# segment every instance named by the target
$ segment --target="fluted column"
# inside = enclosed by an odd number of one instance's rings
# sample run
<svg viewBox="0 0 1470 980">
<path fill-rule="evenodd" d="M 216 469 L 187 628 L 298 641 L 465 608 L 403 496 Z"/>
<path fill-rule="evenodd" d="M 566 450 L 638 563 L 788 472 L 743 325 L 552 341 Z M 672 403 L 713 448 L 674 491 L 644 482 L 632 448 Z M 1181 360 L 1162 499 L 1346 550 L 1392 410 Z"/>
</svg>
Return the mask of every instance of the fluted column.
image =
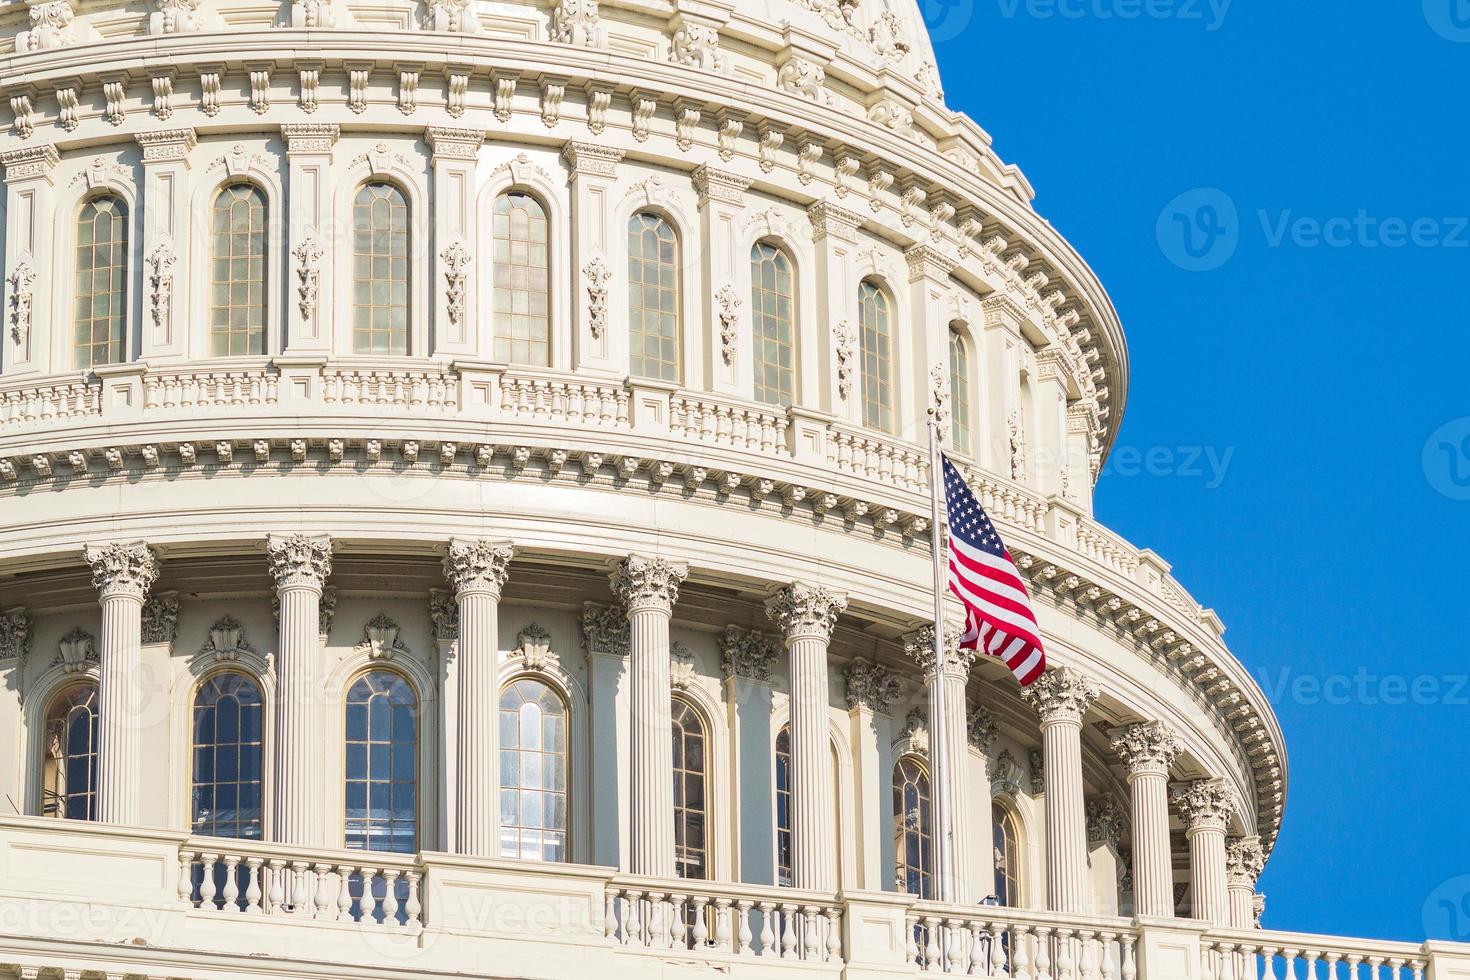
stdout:
<svg viewBox="0 0 1470 980">
<path fill-rule="evenodd" d="M 969 840 L 964 827 L 969 809 L 964 774 L 967 757 L 967 710 L 965 688 L 976 651 L 959 649 L 960 629 L 947 625 L 942 632 L 942 646 L 937 647 L 932 623 L 905 637 L 905 652 L 921 667 L 927 688 L 930 728 L 930 768 L 933 822 L 932 832 L 935 900 L 965 905 L 971 902 L 973 889 L 970 879 Z"/>
<path fill-rule="evenodd" d="M 1193 918 L 1217 925 L 1227 925 L 1229 921 L 1226 873 L 1226 832 L 1229 819 L 1239 805 L 1234 793 L 1222 779 L 1206 779 L 1175 787 L 1172 799 L 1186 821 L 1186 834 L 1190 847 Z"/>
<path fill-rule="evenodd" d="M 1132 848 L 1136 915 L 1172 917 L 1174 913 L 1172 862 L 1169 826 L 1168 781 L 1169 768 L 1181 750 L 1176 733 L 1158 721 L 1130 725 L 1115 734 L 1112 744 L 1127 768 L 1131 800 Z"/>
<path fill-rule="evenodd" d="M 661 558 L 633 554 L 620 563 L 611 577 L 612 591 L 626 609 L 630 626 L 629 664 L 631 725 L 630 750 L 630 869 L 633 874 L 673 877 L 675 869 L 672 737 L 671 733 L 670 624 L 680 585 L 687 574 L 687 567 Z"/>
<path fill-rule="evenodd" d="M 1255 929 L 1255 888 L 1257 880 L 1264 867 L 1265 860 L 1264 851 L 1258 836 L 1231 838 L 1227 843 L 1226 854 L 1226 868 L 1229 915 L 1229 927 L 1239 929 Z"/>
<path fill-rule="evenodd" d="M 1089 887 L 1087 865 L 1087 844 L 1081 760 L 1080 734 L 1084 715 L 1099 693 L 1095 684 L 1086 677 L 1065 667 L 1049 671 L 1022 692 L 1022 697 L 1039 712 L 1043 739 L 1048 903 L 1053 911 L 1088 912 Z"/>
<path fill-rule="evenodd" d="M 279 637 L 276 660 L 276 694 L 271 837 L 275 841 L 310 846 L 326 846 L 325 757 L 326 753 L 320 615 L 323 589 L 331 571 L 332 542 L 327 536 L 271 535 L 267 542 L 267 556 L 279 599 Z"/>
<path fill-rule="evenodd" d="M 793 886 L 800 889 L 831 891 L 837 887 L 834 835 L 835 804 L 828 729 L 828 646 L 838 615 L 846 609 L 846 595 L 813 585 L 793 582 L 767 601 L 767 615 L 781 628 L 790 656 L 790 701 L 792 857 Z"/>
<path fill-rule="evenodd" d="M 100 822 L 133 825 L 140 823 L 143 766 L 141 734 L 138 724 L 135 681 L 140 675 L 143 604 L 160 570 L 155 554 L 143 542 L 84 547 L 84 557 L 90 566 L 101 604 L 101 635 L 99 649 L 99 731 L 97 785 L 97 818 Z"/>
<path fill-rule="evenodd" d="M 458 854 L 485 857 L 499 857 L 499 750 L 498 607 L 513 551 L 510 542 L 453 539 L 446 548 L 443 561 L 444 574 L 455 590 L 458 615 L 456 710 L 456 738 L 454 850 Z"/>
</svg>

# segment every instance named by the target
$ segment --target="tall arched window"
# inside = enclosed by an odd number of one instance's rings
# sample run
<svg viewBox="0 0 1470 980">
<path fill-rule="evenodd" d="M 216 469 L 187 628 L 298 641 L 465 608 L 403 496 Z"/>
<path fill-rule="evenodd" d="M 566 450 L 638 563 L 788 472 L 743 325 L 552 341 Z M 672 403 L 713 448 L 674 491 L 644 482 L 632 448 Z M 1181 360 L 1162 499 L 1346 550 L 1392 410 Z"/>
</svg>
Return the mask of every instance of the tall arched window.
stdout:
<svg viewBox="0 0 1470 980">
<path fill-rule="evenodd" d="M 760 242 L 753 246 L 751 258 L 754 396 L 757 401 L 787 407 L 795 401 L 795 298 L 791 263 L 785 252 L 772 244 Z"/>
<path fill-rule="evenodd" d="M 891 348 L 891 311 L 888 296 L 879 286 L 869 280 L 861 282 L 859 307 L 863 420 L 865 425 L 885 431 L 893 431 L 893 374 Z"/>
<path fill-rule="evenodd" d="M 971 435 L 970 400 L 971 368 L 968 342 L 959 330 L 952 328 L 949 335 L 950 384 L 951 394 L 951 424 L 952 444 L 958 452 L 968 454 L 972 452 Z"/>
<path fill-rule="evenodd" d="M 417 696 L 403 676 L 388 670 L 373 670 L 360 676 L 350 687 L 346 705 L 346 778 L 345 839 L 347 848 L 411 854 L 418 849 L 417 792 L 418 743 Z"/>
<path fill-rule="evenodd" d="M 568 861 L 568 708 L 560 695 L 544 682 L 524 677 L 505 686 L 500 699 L 501 805 L 501 857 L 546 861 Z"/>
<path fill-rule="evenodd" d="M 929 776 L 921 764 L 912 757 L 905 757 L 896 764 L 893 773 L 893 809 L 897 888 L 902 891 L 926 899 L 933 898 L 932 801 Z"/>
<path fill-rule="evenodd" d="M 405 196 L 399 188 L 385 181 L 373 181 L 363 185 L 356 194 L 353 207 L 353 348 L 357 354 L 406 355 L 408 351 L 409 323 L 409 211 Z"/>
<path fill-rule="evenodd" d="M 628 286 L 630 373 L 637 377 L 674 382 L 680 381 L 680 361 L 678 241 L 672 226 L 657 214 L 641 212 L 631 217 L 628 228 Z"/>
<path fill-rule="evenodd" d="M 122 362 L 126 358 L 129 257 L 129 219 L 127 204 L 118 195 L 102 195 L 84 202 L 77 220 L 75 250 L 75 294 L 74 323 L 75 367 L 86 368 Z"/>
<path fill-rule="evenodd" d="M 46 712 L 43 751 L 42 816 L 81 820 L 96 820 L 96 776 L 99 714 L 97 702 L 98 688 L 96 682 L 88 681 L 69 686 L 52 698 Z"/>
<path fill-rule="evenodd" d="M 775 743 L 775 784 L 777 855 L 777 885 L 790 887 L 793 883 L 791 770 L 791 751 L 790 730 L 788 726 L 781 729 Z"/>
<path fill-rule="evenodd" d="M 231 672 L 214 675 L 201 685 L 195 699 L 193 714 L 192 832 L 199 835 L 256 840 L 262 838 L 262 758 L 263 704 L 258 684 L 246 675 Z"/>
<path fill-rule="evenodd" d="M 533 196 L 517 191 L 507 191 L 496 198 L 493 219 L 494 263 L 493 275 L 494 347 L 496 361 L 549 367 L 549 281 L 548 224 L 545 210 Z"/>
<path fill-rule="evenodd" d="M 1003 906 L 1018 907 L 1021 901 L 1019 852 L 1020 848 L 1019 830 L 1014 813 L 1008 808 L 997 802 L 993 804 L 993 825 L 995 860 L 995 896 Z"/>
<path fill-rule="evenodd" d="M 214 200 L 211 219 L 212 263 L 210 290 L 211 352 L 213 356 L 261 355 L 266 351 L 266 200 L 259 188 L 249 184 L 233 184 L 221 190 Z"/>
<path fill-rule="evenodd" d="M 686 702 L 674 699 L 671 706 L 674 778 L 675 850 L 676 873 L 683 878 L 703 880 L 709 878 L 707 833 L 708 827 L 707 772 L 707 738 L 703 721 L 694 708 Z"/>
</svg>

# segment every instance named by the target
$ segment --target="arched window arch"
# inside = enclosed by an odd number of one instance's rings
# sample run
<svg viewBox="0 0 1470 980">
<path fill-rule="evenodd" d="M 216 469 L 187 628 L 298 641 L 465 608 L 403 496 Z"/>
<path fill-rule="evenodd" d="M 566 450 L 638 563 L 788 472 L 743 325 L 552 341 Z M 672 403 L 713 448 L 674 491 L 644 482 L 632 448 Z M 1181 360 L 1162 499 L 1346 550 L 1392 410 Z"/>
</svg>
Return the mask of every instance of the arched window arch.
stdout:
<svg viewBox="0 0 1470 980">
<path fill-rule="evenodd" d="M 230 838 L 257 840 L 262 839 L 263 702 L 259 686 L 252 678 L 237 672 L 215 674 L 201 684 L 195 698 L 193 712 L 193 755 L 191 809 L 191 827 L 194 834 Z"/>
<path fill-rule="evenodd" d="M 568 782 L 569 711 L 565 699 L 547 683 L 527 676 L 507 683 L 500 697 L 501 807 L 501 857 L 555 862 L 568 860 Z"/>
<path fill-rule="evenodd" d="M 757 401 L 781 406 L 794 404 L 796 392 L 796 370 L 795 293 L 792 263 L 784 250 L 769 242 L 758 242 L 752 248 L 751 259 L 754 396 Z"/>
<path fill-rule="evenodd" d="M 1021 900 L 1020 883 L 1021 879 L 1019 826 L 1013 811 L 999 802 L 993 802 L 992 807 L 995 860 L 995 896 L 1002 906 L 1019 907 Z"/>
<path fill-rule="evenodd" d="M 677 236 L 671 224 L 655 212 L 639 212 L 630 219 L 628 227 L 628 302 L 630 373 L 636 377 L 675 382 L 680 381 L 680 284 Z"/>
<path fill-rule="evenodd" d="M 683 878 L 703 880 L 709 878 L 708 819 L 708 734 L 702 717 L 688 702 L 674 698 L 671 706 L 674 770 L 675 856 L 676 873 Z"/>
<path fill-rule="evenodd" d="M 776 817 L 776 844 L 777 884 L 788 887 L 793 884 L 793 853 L 791 772 L 792 758 L 790 727 L 788 723 L 779 731 L 774 744 L 774 762 Z M 835 854 L 834 866 L 841 877 L 842 858 L 841 763 L 836 744 L 829 740 L 834 825 L 830 834 Z"/>
<path fill-rule="evenodd" d="M 933 877 L 932 801 L 930 779 L 923 765 L 911 755 L 896 762 L 893 773 L 893 811 L 896 866 L 896 883 L 899 890 L 926 899 L 934 898 Z"/>
<path fill-rule="evenodd" d="M 377 668 L 359 676 L 350 686 L 346 702 L 345 843 L 348 848 L 413 854 L 418 848 L 418 700 L 415 691 L 400 673 Z"/>
<path fill-rule="evenodd" d="M 86 368 L 118 363 L 126 360 L 129 261 L 130 243 L 128 206 L 118 194 L 104 194 L 85 201 L 80 210 L 75 231 L 74 332 L 75 367 Z"/>
<path fill-rule="evenodd" d="M 353 349 L 357 354 L 404 355 L 409 354 L 409 262 L 409 209 L 405 193 L 395 184 L 379 179 L 362 184 L 353 199 Z"/>
<path fill-rule="evenodd" d="M 891 345 L 891 303 L 886 292 L 872 280 L 864 279 L 860 286 L 859 308 L 863 421 L 866 426 L 891 433 L 894 425 L 893 371 Z"/>
<path fill-rule="evenodd" d="M 45 714 L 42 772 L 42 816 L 80 820 L 96 820 L 96 810 L 98 723 L 98 687 L 95 681 L 86 681 L 69 686 L 52 697 Z"/>
<path fill-rule="evenodd" d="M 949 333 L 950 386 L 951 394 L 951 428 L 952 444 L 957 451 L 969 455 L 972 451 L 971 426 L 971 356 L 969 342 L 960 329 L 952 326 Z"/>
<path fill-rule="evenodd" d="M 550 366 L 549 319 L 549 234 L 546 210 L 535 197 L 520 191 L 511 190 L 501 193 L 495 200 L 493 219 L 493 308 L 494 349 L 496 361 L 541 366 Z"/>
<path fill-rule="evenodd" d="M 247 183 L 235 183 L 223 187 L 214 199 L 211 216 L 211 271 L 209 301 L 211 352 L 212 356 L 241 356 L 266 354 L 266 243 L 267 205 L 265 195 L 257 186 Z"/>
</svg>

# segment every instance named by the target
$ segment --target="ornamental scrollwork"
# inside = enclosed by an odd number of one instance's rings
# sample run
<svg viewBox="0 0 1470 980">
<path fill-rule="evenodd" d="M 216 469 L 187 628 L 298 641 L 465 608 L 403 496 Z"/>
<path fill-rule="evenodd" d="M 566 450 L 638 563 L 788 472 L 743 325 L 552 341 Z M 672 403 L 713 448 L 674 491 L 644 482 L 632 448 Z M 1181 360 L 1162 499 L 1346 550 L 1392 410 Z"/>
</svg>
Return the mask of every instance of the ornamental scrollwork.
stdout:
<svg viewBox="0 0 1470 980">
<path fill-rule="evenodd" d="M 1230 885 L 1254 889 L 1256 882 L 1264 867 L 1265 855 L 1259 836 L 1233 838 L 1228 842 L 1226 855 L 1227 879 Z"/>
<path fill-rule="evenodd" d="M 687 566 L 658 557 L 634 554 L 621 561 L 610 577 L 610 583 L 614 594 L 631 615 L 641 609 L 655 609 L 669 613 L 677 602 L 680 585 L 688 575 Z"/>
<path fill-rule="evenodd" d="M 848 322 L 844 320 L 834 326 L 834 338 L 836 342 L 837 376 L 839 393 L 842 399 L 846 400 L 850 397 L 854 383 L 857 338 L 856 334 Z"/>
<path fill-rule="evenodd" d="M 385 661 L 399 655 L 407 655 L 411 652 L 401 638 L 401 628 L 397 622 L 382 612 L 365 624 L 363 638 L 355 649 L 357 653 L 365 655 L 373 660 Z"/>
<path fill-rule="evenodd" d="M 14 659 L 24 662 L 30 651 L 32 636 L 32 624 L 25 607 L 17 607 L 0 613 L 0 660 Z"/>
<path fill-rule="evenodd" d="M 631 642 L 631 629 L 626 610 L 620 605 L 605 605 L 589 602 L 584 604 L 579 621 L 586 653 L 590 656 L 599 654 L 626 657 L 629 653 Z"/>
<path fill-rule="evenodd" d="M 17 49 L 23 51 L 34 51 L 64 47 L 78 42 L 79 36 L 76 21 L 76 11 L 70 0 L 26 0 L 29 10 L 30 28 L 17 36 Z"/>
<path fill-rule="evenodd" d="M 727 283 L 716 293 L 716 299 L 720 324 L 720 335 L 722 359 L 727 366 L 733 364 L 737 353 L 739 310 L 742 305 L 742 300 L 732 285 Z"/>
<path fill-rule="evenodd" d="M 967 739 L 970 746 L 984 753 L 988 753 L 999 737 L 999 724 L 994 714 L 985 707 L 977 705 L 969 710 L 966 721 Z"/>
<path fill-rule="evenodd" d="M 797 582 L 784 587 L 766 603 L 766 612 L 772 622 L 776 623 L 788 640 L 799 638 L 816 638 L 825 641 L 829 640 L 839 616 L 847 607 L 847 595 L 821 586 Z"/>
<path fill-rule="evenodd" d="M 170 591 L 150 596 L 144 604 L 141 616 L 141 632 L 142 642 L 146 644 L 168 643 L 172 644 L 177 637 L 177 625 L 180 608 L 180 600 L 177 592 Z"/>
<path fill-rule="evenodd" d="M 612 276 L 612 272 L 600 256 L 593 256 L 583 268 L 588 299 L 588 322 L 593 338 L 601 339 L 607 330 L 608 322 L 608 284 Z"/>
<path fill-rule="evenodd" d="M 332 540 L 325 536 L 309 536 L 297 533 L 289 535 L 270 535 L 267 541 L 267 556 L 270 571 L 278 590 L 295 587 L 322 589 L 332 570 Z"/>
<path fill-rule="evenodd" d="M 93 584 L 102 599 L 120 595 L 132 597 L 141 601 L 151 588 L 159 573 L 159 562 L 154 552 L 146 545 L 140 542 L 130 544 L 114 543 L 102 546 L 87 545 L 84 549 L 84 557 L 92 572 Z"/>
<path fill-rule="evenodd" d="M 444 575 L 459 594 L 483 592 L 499 595 L 508 576 L 510 562 L 514 553 L 513 546 L 508 542 L 481 539 L 469 540 L 454 539 L 445 548 L 443 563 Z"/>
<path fill-rule="evenodd" d="M 1050 669 L 1030 686 L 1022 689 L 1020 697 L 1037 711 L 1044 725 L 1059 722 L 1080 723 L 1088 708 L 1099 697 L 1100 691 L 1094 682 L 1085 676 L 1067 667 Z"/>
<path fill-rule="evenodd" d="M 472 260 L 468 250 L 460 242 L 454 242 L 444 249 L 441 255 L 446 283 L 445 301 L 447 318 L 451 324 L 458 325 L 465 321 L 468 279 L 468 269 Z"/>
<path fill-rule="evenodd" d="M 742 677 L 758 680 L 769 680 L 772 666 L 780 652 L 780 645 L 773 636 L 759 630 L 743 628 L 735 625 L 728 625 L 719 637 L 724 672 L 727 678 Z"/>
<path fill-rule="evenodd" d="M 430 589 L 429 613 L 434 637 L 442 641 L 453 641 L 459 638 L 458 601 L 453 592 L 442 589 Z"/>
<path fill-rule="evenodd" d="M 428 30 L 441 32 L 475 34 L 481 33 L 482 27 L 475 10 L 472 0 L 428 0 Z"/>
<path fill-rule="evenodd" d="M 697 672 L 695 664 L 696 656 L 693 650 L 683 643 L 675 642 L 670 647 L 670 682 L 673 689 L 686 690 L 693 686 L 697 677 Z"/>
<path fill-rule="evenodd" d="M 1188 831 L 1211 830 L 1225 831 L 1230 817 L 1239 809 L 1239 798 L 1223 779 L 1202 779 L 1173 787 L 1171 791 L 1171 801 L 1184 817 Z"/>
<path fill-rule="evenodd" d="M 99 658 L 97 647 L 93 635 L 79 627 L 75 627 L 61 638 L 59 642 L 58 654 L 53 663 L 60 666 L 65 673 L 73 674 L 85 671 L 89 664 L 97 663 Z"/>
<path fill-rule="evenodd" d="M 29 264 L 23 261 L 16 265 L 7 280 L 10 287 L 10 305 L 11 335 L 17 345 L 23 346 L 27 343 L 32 325 L 33 301 L 33 290 L 36 274 Z"/>
<path fill-rule="evenodd" d="M 178 257 L 169 243 L 165 242 L 158 245 L 148 257 L 149 307 L 152 321 L 155 327 L 166 327 L 170 320 L 174 279 L 173 269 Z"/>
<path fill-rule="evenodd" d="M 315 315 L 318 303 L 320 283 L 320 262 L 324 253 L 321 245 L 309 233 L 297 246 L 292 253 L 297 263 L 297 304 L 303 321 L 311 321 Z"/>
<path fill-rule="evenodd" d="M 1151 774 L 1166 776 L 1170 767 L 1183 749 L 1176 734 L 1173 730 L 1159 722 L 1145 722 L 1129 725 L 1115 733 L 1111 740 L 1112 747 L 1126 767 L 1130 775 Z"/>
<path fill-rule="evenodd" d="M 604 47 L 605 30 L 600 26 L 599 0 L 559 0 L 552 12 L 551 38 L 560 43 L 589 47 Z"/>
<path fill-rule="evenodd" d="M 711 71 L 722 71 L 726 65 L 726 59 L 721 56 L 718 49 L 719 41 L 717 29 L 712 26 L 686 22 L 674 35 L 672 41 L 672 62 L 688 67 Z"/>
<path fill-rule="evenodd" d="M 257 654 L 255 648 L 247 642 L 242 624 L 231 615 L 227 614 L 214 622 L 207 632 L 206 641 L 197 652 L 196 656 L 207 661 L 234 662 L 243 654 Z"/>
<path fill-rule="evenodd" d="M 866 708 L 875 712 L 886 712 L 898 699 L 902 690 L 902 683 L 895 674 L 873 662 L 855 661 L 844 668 L 846 687 L 845 696 L 849 709 Z"/>
<path fill-rule="evenodd" d="M 965 677 L 978 654 L 977 650 L 960 648 L 961 631 L 959 627 L 946 622 L 942 632 L 941 656 L 936 658 L 934 625 L 928 623 L 903 637 L 905 654 L 915 662 L 926 677 L 934 672 L 937 666 L 944 674 Z"/>
</svg>

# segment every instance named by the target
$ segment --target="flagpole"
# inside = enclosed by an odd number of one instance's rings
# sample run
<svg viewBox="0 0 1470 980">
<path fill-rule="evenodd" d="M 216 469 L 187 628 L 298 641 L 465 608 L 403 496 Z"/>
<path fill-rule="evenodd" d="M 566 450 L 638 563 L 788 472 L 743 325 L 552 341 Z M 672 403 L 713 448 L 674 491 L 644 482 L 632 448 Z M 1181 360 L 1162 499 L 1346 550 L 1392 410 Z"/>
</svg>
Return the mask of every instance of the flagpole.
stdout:
<svg viewBox="0 0 1470 980">
<path fill-rule="evenodd" d="M 931 499 L 931 547 L 933 571 L 933 634 L 934 680 L 932 684 L 930 738 L 933 761 L 934 813 L 937 824 L 935 831 L 936 899 L 947 902 L 953 900 L 959 869 L 953 867 L 955 816 L 951 811 L 949 783 L 957 774 L 950 771 L 956 761 L 948 758 L 945 681 L 942 669 L 945 651 L 943 628 L 943 595 L 947 580 L 945 575 L 940 497 L 943 478 L 943 470 L 940 446 L 940 423 L 937 409 L 931 406 L 928 411 Z"/>
</svg>

